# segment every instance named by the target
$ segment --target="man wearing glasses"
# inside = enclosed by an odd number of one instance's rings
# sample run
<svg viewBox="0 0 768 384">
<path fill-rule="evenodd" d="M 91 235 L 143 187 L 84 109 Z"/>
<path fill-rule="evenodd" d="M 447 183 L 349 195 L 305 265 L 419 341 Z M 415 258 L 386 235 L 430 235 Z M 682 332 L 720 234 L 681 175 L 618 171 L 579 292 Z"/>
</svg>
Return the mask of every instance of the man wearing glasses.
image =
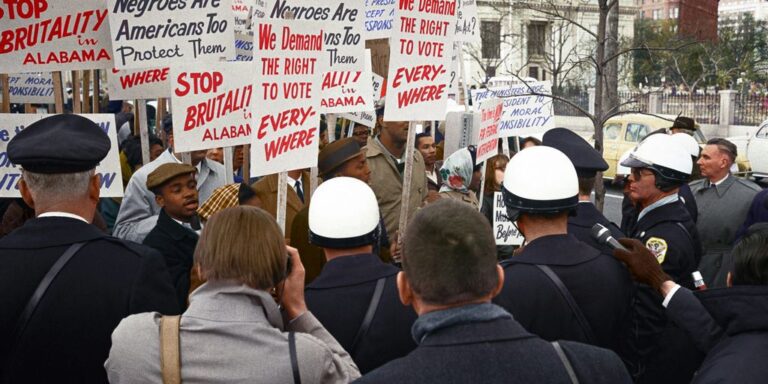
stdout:
<svg viewBox="0 0 768 384">
<path fill-rule="evenodd" d="M 679 285 L 693 290 L 692 272 L 696 271 L 701 254 L 696 227 L 683 203 L 679 199 L 678 193 L 680 186 L 686 182 L 692 170 L 692 157 L 669 135 L 652 135 L 642 142 L 620 165 L 631 168 L 629 195 L 638 210 L 637 221 L 628 231 L 628 235 L 641 241 L 654 255 L 666 274 Z M 634 353 L 632 372 L 638 382 L 689 382 L 701 358 L 685 334 L 668 320 L 656 292 L 646 285 L 640 285 L 637 292 L 635 337 L 631 348 Z"/>
</svg>

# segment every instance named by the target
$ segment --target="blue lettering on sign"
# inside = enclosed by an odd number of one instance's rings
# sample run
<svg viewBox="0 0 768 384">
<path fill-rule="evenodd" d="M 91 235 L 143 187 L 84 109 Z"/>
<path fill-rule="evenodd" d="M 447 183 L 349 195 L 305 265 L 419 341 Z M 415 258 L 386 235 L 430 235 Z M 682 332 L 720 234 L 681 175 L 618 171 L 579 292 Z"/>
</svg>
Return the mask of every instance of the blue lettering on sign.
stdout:
<svg viewBox="0 0 768 384">
<path fill-rule="evenodd" d="M 18 181 L 21 177 L 21 173 L 9 173 L 4 175 L 0 179 L 0 190 L 18 190 Z"/>
<path fill-rule="evenodd" d="M 100 173 L 98 175 L 100 179 L 100 187 L 101 189 L 110 188 L 113 182 L 114 182 L 116 178 L 116 174 L 117 173 L 113 172 L 112 173 L 108 173 L 104 174 Z"/>
</svg>

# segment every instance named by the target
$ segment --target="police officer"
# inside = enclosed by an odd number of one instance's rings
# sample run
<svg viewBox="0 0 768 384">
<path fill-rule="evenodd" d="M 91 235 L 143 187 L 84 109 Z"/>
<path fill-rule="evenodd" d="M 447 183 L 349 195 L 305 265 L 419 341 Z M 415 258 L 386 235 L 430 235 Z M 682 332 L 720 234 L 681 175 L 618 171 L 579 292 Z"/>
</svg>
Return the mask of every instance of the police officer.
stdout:
<svg viewBox="0 0 768 384">
<path fill-rule="evenodd" d="M 695 270 L 702 252 L 695 225 L 684 205 L 679 202 L 678 190 L 690 175 L 692 167 L 691 157 L 671 136 L 659 134 L 648 137 L 620 164 L 631 168 L 630 181 L 630 197 L 638 209 L 637 219 L 628 235 L 641 241 L 655 256 L 666 273 L 678 284 L 693 290 L 692 274 Z M 636 354 L 632 359 L 635 364 L 634 374 L 643 382 L 688 382 L 700 357 L 693 349 L 692 345 L 682 331 L 673 326 L 665 316 L 657 293 L 647 286 L 639 285 L 636 312 L 637 337 L 632 348 Z"/>
<path fill-rule="evenodd" d="M 416 318 L 416 313 L 409 307 L 403 306 L 398 298 L 396 279 L 399 269 L 383 262 L 372 252 L 373 244 L 377 242 L 381 232 L 379 209 L 375 194 L 368 185 L 358 179 L 347 177 L 336 177 L 323 183 L 315 192 L 309 210 L 310 242 L 323 249 L 327 261 L 320 273 L 305 289 L 306 302 L 309 309 L 352 357 L 363 374 L 391 360 L 404 356 L 416 347 L 411 334 L 411 327 Z"/>
<path fill-rule="evenodd" d="M 602 172 L 610 168 L 598 151 L 579 135 L 565 128 L 556 128 L 546 132 L 543 137 L 542 145 L 552 147 L 561 151 L 569 158 L 575 168 L 578 178 L 579 200 L 575 210 L 575 215 L 568 217 L 568 232 L 581 241 L 608 254 L 612 252 L 611 248 L 606 245 L 600 244 L 591 236 L 591 229 L 597 222 L 611 231 L 612 236 L 616 239 L 625 237 L 618 227 L 607 219 L 595 206 L 590 199 L 595 183 L 595 178 L 598 171 Z"/>
<path fill-rule="evenodd" d="M 8 143 L 7 153 L 10 160 L 23 169 L 19 189 L 24 202 L 35 209 L 36 217 L 0 240 L 0 341 L 0 381 L 12 383 L 45 383 L 58 382 L 105 383 L 107 379 L 103 364 L 109 354 L 111 332 L 125 316 L 155 310 L 165 314 L 178 314 L 179 309 L 166 267 L 161 256 L 154 250 L 108 236 L 93 226 L 85 218 L 93 218 L 99 200 L 100 180 L 93 170 L 110 150 L 110 140 L 98 125 L 83 117 L 75 115 L 54 115 L 29 125 Z"/>
<path fill-rule="evenodd" d="M 607 255 L 568 234 L 568 216 L 578 205 L 578 180 L 573 164 L 563 153 L 551 147 L 537 146 L 522 151 L 512 158 L 506 169 L 502 191 L 509 218 L 516 222 L 527 243 L 518 255 L 502 262 L 506 276 L 502 291 L 493 301 L 506 309 L 528 330 L 547 340 L 563 339 L 584 342 L 619 351 L 619 342 L 629 323 L 630 307 L 633 294 L 633 285 L 625 268 Z"/>
</svg>

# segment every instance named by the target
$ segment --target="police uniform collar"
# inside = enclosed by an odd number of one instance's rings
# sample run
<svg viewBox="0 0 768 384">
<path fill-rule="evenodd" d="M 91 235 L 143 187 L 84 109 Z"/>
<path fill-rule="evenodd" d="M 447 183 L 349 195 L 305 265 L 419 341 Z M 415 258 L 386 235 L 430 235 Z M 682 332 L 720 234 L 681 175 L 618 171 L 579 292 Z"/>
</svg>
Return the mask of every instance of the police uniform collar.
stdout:
<svg viewBox="0 0 768 384">
<path fill-rule="evenodd" d="M 442 346 L 507 341 L 514 340 L 533 339 L 538 337 L 526 331 L 516 320 L 506 318 L 480 322 L 474 322 L 456 325 L 437 330 L 424 339 L 420 346 L 424 347 L 431 346 Z"/>
<path fill-rule="evenodd" d="M 329 260 L 323 267 L 320 274 L 309 284 L 305 287 L 308 289 L 318 289 L 358 285 L 366 282 L 375 281 L 380 278 L 396 275 L 399 271 L 399 269 L 391 265 L 383 263 L 376 255 L 367 253 L 347 256 L 342 256 Z"/>
<path fill-rule="evenodd" d="M 574 211 L 576 213 L 568 218 L 568 222 L 576 225 L 590 228 L 596 223 L 600 213 L 594 205 L 594 204 L 588 201 L 579 201 Z"/>
<path fill-rule="evenodd" d="M 504 265 L 514 264 L 518 263 L 523 264 L 540 264 L 560 266 L 568 266 L 575 265 L 590 261 L 600 256 L 601 252 L 579 241 L 573 235 L 565 234 L 551 235 L 538 238 L 527 244 L 524 249 L 519 255 L 504 261 Z"/>
<path fill-rule="evenodd" d="M 637 234 L 641 231 L 645 231 L 663 222 L 683 222 L 691 219 L 690 215 L 684 205 L 680 202 L 676 203 L 662 205 L 650 211 L 644 216 L 636 221 L 633 233 Z M 631 236 L 635 238 L 639 236 Z"/>
<path fill-rule="evenodd" d="M 650 212 L 662 206 L 674 203 L 679 201 L 679 197 L 677 193 L 672 194 L 662 198 L 649 205 L 641 210 L 636 220 L 639 221 L 646 215 Z"/>
<path fill-rule="evenodd" d="M 85 223 L 80 220 L 66 217 L 43 217 L 29 220 L 21 227 L 1 239 L 0 240 L 0 248 L 40 249 L 39 248 L 69 245 L 74 243 L 93 240 L 109 236 L 99 230 L 95 226 Z"/>
</svg>

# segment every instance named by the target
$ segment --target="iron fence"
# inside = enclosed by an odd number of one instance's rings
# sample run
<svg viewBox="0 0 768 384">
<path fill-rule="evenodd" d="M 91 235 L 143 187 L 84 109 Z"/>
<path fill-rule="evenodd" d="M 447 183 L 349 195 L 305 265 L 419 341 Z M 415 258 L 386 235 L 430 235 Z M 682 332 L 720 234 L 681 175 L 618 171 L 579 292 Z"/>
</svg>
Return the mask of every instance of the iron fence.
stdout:
<svg viewBox="0 0 768 384">
<path fill-rule="evenodd" d="M 697 94 L 683 95 L 661 94 L 661 114 L 675 115 L 682 115 L 694 118 L 700 124 L 719 124 L 720 120 L 720 96 L 717 94 Z"/>
<path fill-rule="evenodd" d="M 755 126 L 759 124 L 768 117 L 768 95 L 750 94 L 745 95 L 739 94 L 735 94 L 734 125 L 751 125 Z"/>
<path fill-rule="evenodd" d="M 574 104 L 577 105 L 585 111 L 589 112 L 589 95 L 587 91 L 567 91 L 557 96 L 559 96 L 568 100 Z M 560 116 L 572 116 L 585 117 L 585 115 L 573 106 L 560 100 L 554 100 L 554 114 Z"/>
<path fill-rule="evenodd" d="M 619 92 L 619 99 L 620 105 L 619 107 L 621 111 L 634 112 L 649 112 L 649 97 L 647 93 L 645 93 L 634 91 L 625 91 L 623 92 Z"/>
</svg>

